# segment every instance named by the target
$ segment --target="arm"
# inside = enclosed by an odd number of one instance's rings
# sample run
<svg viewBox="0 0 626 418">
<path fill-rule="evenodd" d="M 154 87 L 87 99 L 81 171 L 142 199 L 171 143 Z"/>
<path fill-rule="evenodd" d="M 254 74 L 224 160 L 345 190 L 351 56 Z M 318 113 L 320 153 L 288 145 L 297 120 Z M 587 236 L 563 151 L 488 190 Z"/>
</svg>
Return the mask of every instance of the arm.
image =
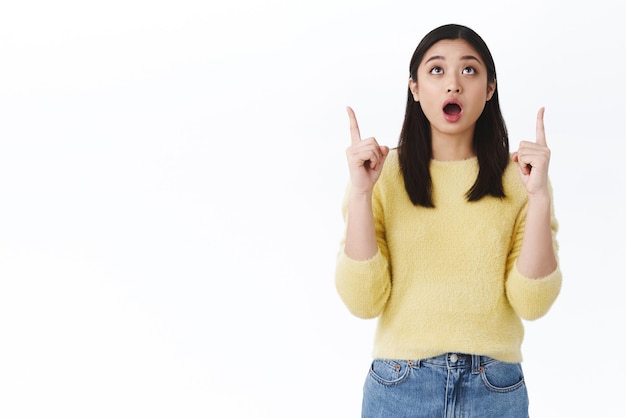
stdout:
<svg viewBox="0 0 626 418">
<path fill-rule="evenodd" d="M 381 249 L 377 239 L 376 225 L 372 200 L 373 196 L 373 188 L 380 175 L 384 161 L 389 151 L 387 147 L 379 146 L 374 138 L 361 141 L 357 123 L 352 109 L 348 108 L 352 141 L 350 146 L 346 152 L 350 171 L 351 183 L 344 202 L 344 218 L 346 222 L 345 237 L 337 260 L 336 273 L 336 288 L 343 302 L 354 315 L 364 318 L 372 318 L 378 316 L 382 311 L 390 292 L 390 279 L 385 247 Z"/>
<path fill-rule="evenodd" d="M 518 162 L 521 179 L 528 191 L 528 203 L 523 240 L 517 264 L 519 271 L 527 277 L 534 278 L 544 277 L 555 270 L 557 266 L 557 262 L 553 247 L 553 241 L 551 225 L 551 195 L 548 182 L 548 172 L 550 153 L 546 143 L 543 119 L 544 109 L 540 108 L 537 117 L 537 132 L 536 143 L 522 141 L 519 149 L 514 155 L 514 161 Z"/>
<path fill-rule="evenodd" d="M 548 177 L 548 168 L 551 151 L 547 148 L 543 123 L 543 107 L 537 114 L 537 139 L 535 143 L 522 142 L 518 151 L 512 157 L 518 164 L 521 181 L 525 185 L 528 195 L 527 205 L 520 215 L 515 242 L 511 256 L 512 263 L 509 265 L 506 284 L 507 296 L 513 308 L 520 317 L 530 320 L 539 318 L 547 312 L 560 292 L 562 277 L 558 263 L 556 234 L 558 226 L 553 209 L 551 188 Z"/>
<path fill-rule="evenodd" d="M 364 260 L 371 259 L 378 251 L 372 207 L 372 194 L 374 185 L 380 175 L 386 157 L 389 151 L 387 147 L 379 145 L 373 137 L 362 141 L 355 115 L 352 109 L 347 108 L 350 121 L 351 145 L 346 152 L 351 178 L 351 186 L 348 198 L 348 209 L 345 248 L 346 255 L 356 260 Z"/>
<path fill-rule="evenodd" d="M 517 267 L 524 276 L 534 279 L 544 277 L 555 271 L 557 263 L 553 241 L 551 223 L 551 199 L 548 194 L 547 196 L 529 196 L 528 207 L 522 244 L 519 256 L 517 262 Z"/>
<path fill-rule="evenodd" d="M 347 209 L 347 219 L 345 245 L 344 250 L 347 256 L 356 260 L 367 260 L 373 258 L 378 251 L 372 205 L 372 192 L 360 193 L 351 191 L 348 196 Z"/>
<path fill-rule="evenodd" d="M 530 209 L 528 203 L 520 212 L 507 264 L 506 287 L 506 294 L 509 302 L 519 317 L 528 320 L 537 319 L 545 315 L 550 309 L 560 292 L 562 281 L 562 276 L 558 261 L 558 242 L 556 238 L 558 230 L 558 223 L 551 208 L 550 213 L 550 248 L 548 252 L 553 258 L 555 265 L 554 269 L 546 269 L 547 272 L 532 276 L 523 268 L 531 269 L 535 267 L 523 265 L 522 250 L 524 246 L 528 247 L 533 241 L 527 238 L 534 234 L 526 230 L 527 214 Z M 532 250 L 526 252 L 527 260 L 532 260 Z M 536 255 L 537 259 L 542 259 L 542 254 Z"/>
</svg>

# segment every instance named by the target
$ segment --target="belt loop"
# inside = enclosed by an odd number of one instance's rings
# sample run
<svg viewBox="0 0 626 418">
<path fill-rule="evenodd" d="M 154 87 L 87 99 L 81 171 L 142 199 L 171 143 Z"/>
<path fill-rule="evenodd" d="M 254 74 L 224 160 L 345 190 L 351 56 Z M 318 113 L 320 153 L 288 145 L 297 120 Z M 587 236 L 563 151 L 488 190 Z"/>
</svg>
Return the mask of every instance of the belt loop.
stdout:
<svg viewBox="0 0 626 418">
<path fill-rule="evenodd" d="M 481 362 L 481 356 L 477 355 L 472 355 L 472 374 L 478 374 L 482 371 Z"/>
</svg>

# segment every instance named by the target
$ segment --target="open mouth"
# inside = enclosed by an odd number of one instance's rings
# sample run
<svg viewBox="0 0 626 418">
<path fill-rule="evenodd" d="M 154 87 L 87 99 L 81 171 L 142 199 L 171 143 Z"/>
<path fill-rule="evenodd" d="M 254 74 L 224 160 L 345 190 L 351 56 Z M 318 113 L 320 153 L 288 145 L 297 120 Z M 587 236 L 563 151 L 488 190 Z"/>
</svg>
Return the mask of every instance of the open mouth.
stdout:
<svg viewBox="0 0 626 418">
<path fill-rule="evenodd" d="M 449 103 L 444 106 L 443 110 L 445 114 L 450 115 L 457 115 L 461 113 L 461 108 L 459 104 L 453 103 Z"/>
</svg>

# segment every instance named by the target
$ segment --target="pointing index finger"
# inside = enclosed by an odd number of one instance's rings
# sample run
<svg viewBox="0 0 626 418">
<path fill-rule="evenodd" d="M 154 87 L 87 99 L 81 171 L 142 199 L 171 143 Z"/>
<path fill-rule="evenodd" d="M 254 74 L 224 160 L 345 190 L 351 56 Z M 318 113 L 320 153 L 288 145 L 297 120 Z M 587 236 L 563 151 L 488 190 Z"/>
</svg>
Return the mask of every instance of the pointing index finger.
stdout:
<svg viewBox="0 0 626 418">
<path fill-rule="evenodd" d="M 348 114 L 350 122 L 350 126 L 351 142 L 352 144 L 356 144 L 360 142 L 361 141 L 361 137 L 359 127 L 356 118 L 355 114 L 352 108 L 348 106 L 347 109 Z"/>
<path fill-rule="evenodd" d="M 537 113 L 536 132 L 536 143 L 540 145 L 547 146 L 545 135 L 544 122 L 544 116 L 545 108 L 541 107 Z"/>
</svg>

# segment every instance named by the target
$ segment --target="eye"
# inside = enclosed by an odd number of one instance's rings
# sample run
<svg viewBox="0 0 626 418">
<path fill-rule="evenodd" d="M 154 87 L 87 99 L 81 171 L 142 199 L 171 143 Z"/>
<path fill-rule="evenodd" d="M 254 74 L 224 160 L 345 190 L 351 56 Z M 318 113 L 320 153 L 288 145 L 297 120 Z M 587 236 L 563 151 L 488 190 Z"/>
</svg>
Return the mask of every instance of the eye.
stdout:
<svg viewBox="0 0 626 418">
<path fill-rule="evenodd" d="M 468 74 L 473 75 L 471 74 L 476 74 L 476 70 L 472 67 L 466 67 L 462 70 L 462 74 Z"/>
<path fill-rule="evenodd" d="M 434 66 L 430 71 L 431 74 L 441 74 L 443 73 L 443 69 L 441 67 L 437 66 Z"/>
</svg>

